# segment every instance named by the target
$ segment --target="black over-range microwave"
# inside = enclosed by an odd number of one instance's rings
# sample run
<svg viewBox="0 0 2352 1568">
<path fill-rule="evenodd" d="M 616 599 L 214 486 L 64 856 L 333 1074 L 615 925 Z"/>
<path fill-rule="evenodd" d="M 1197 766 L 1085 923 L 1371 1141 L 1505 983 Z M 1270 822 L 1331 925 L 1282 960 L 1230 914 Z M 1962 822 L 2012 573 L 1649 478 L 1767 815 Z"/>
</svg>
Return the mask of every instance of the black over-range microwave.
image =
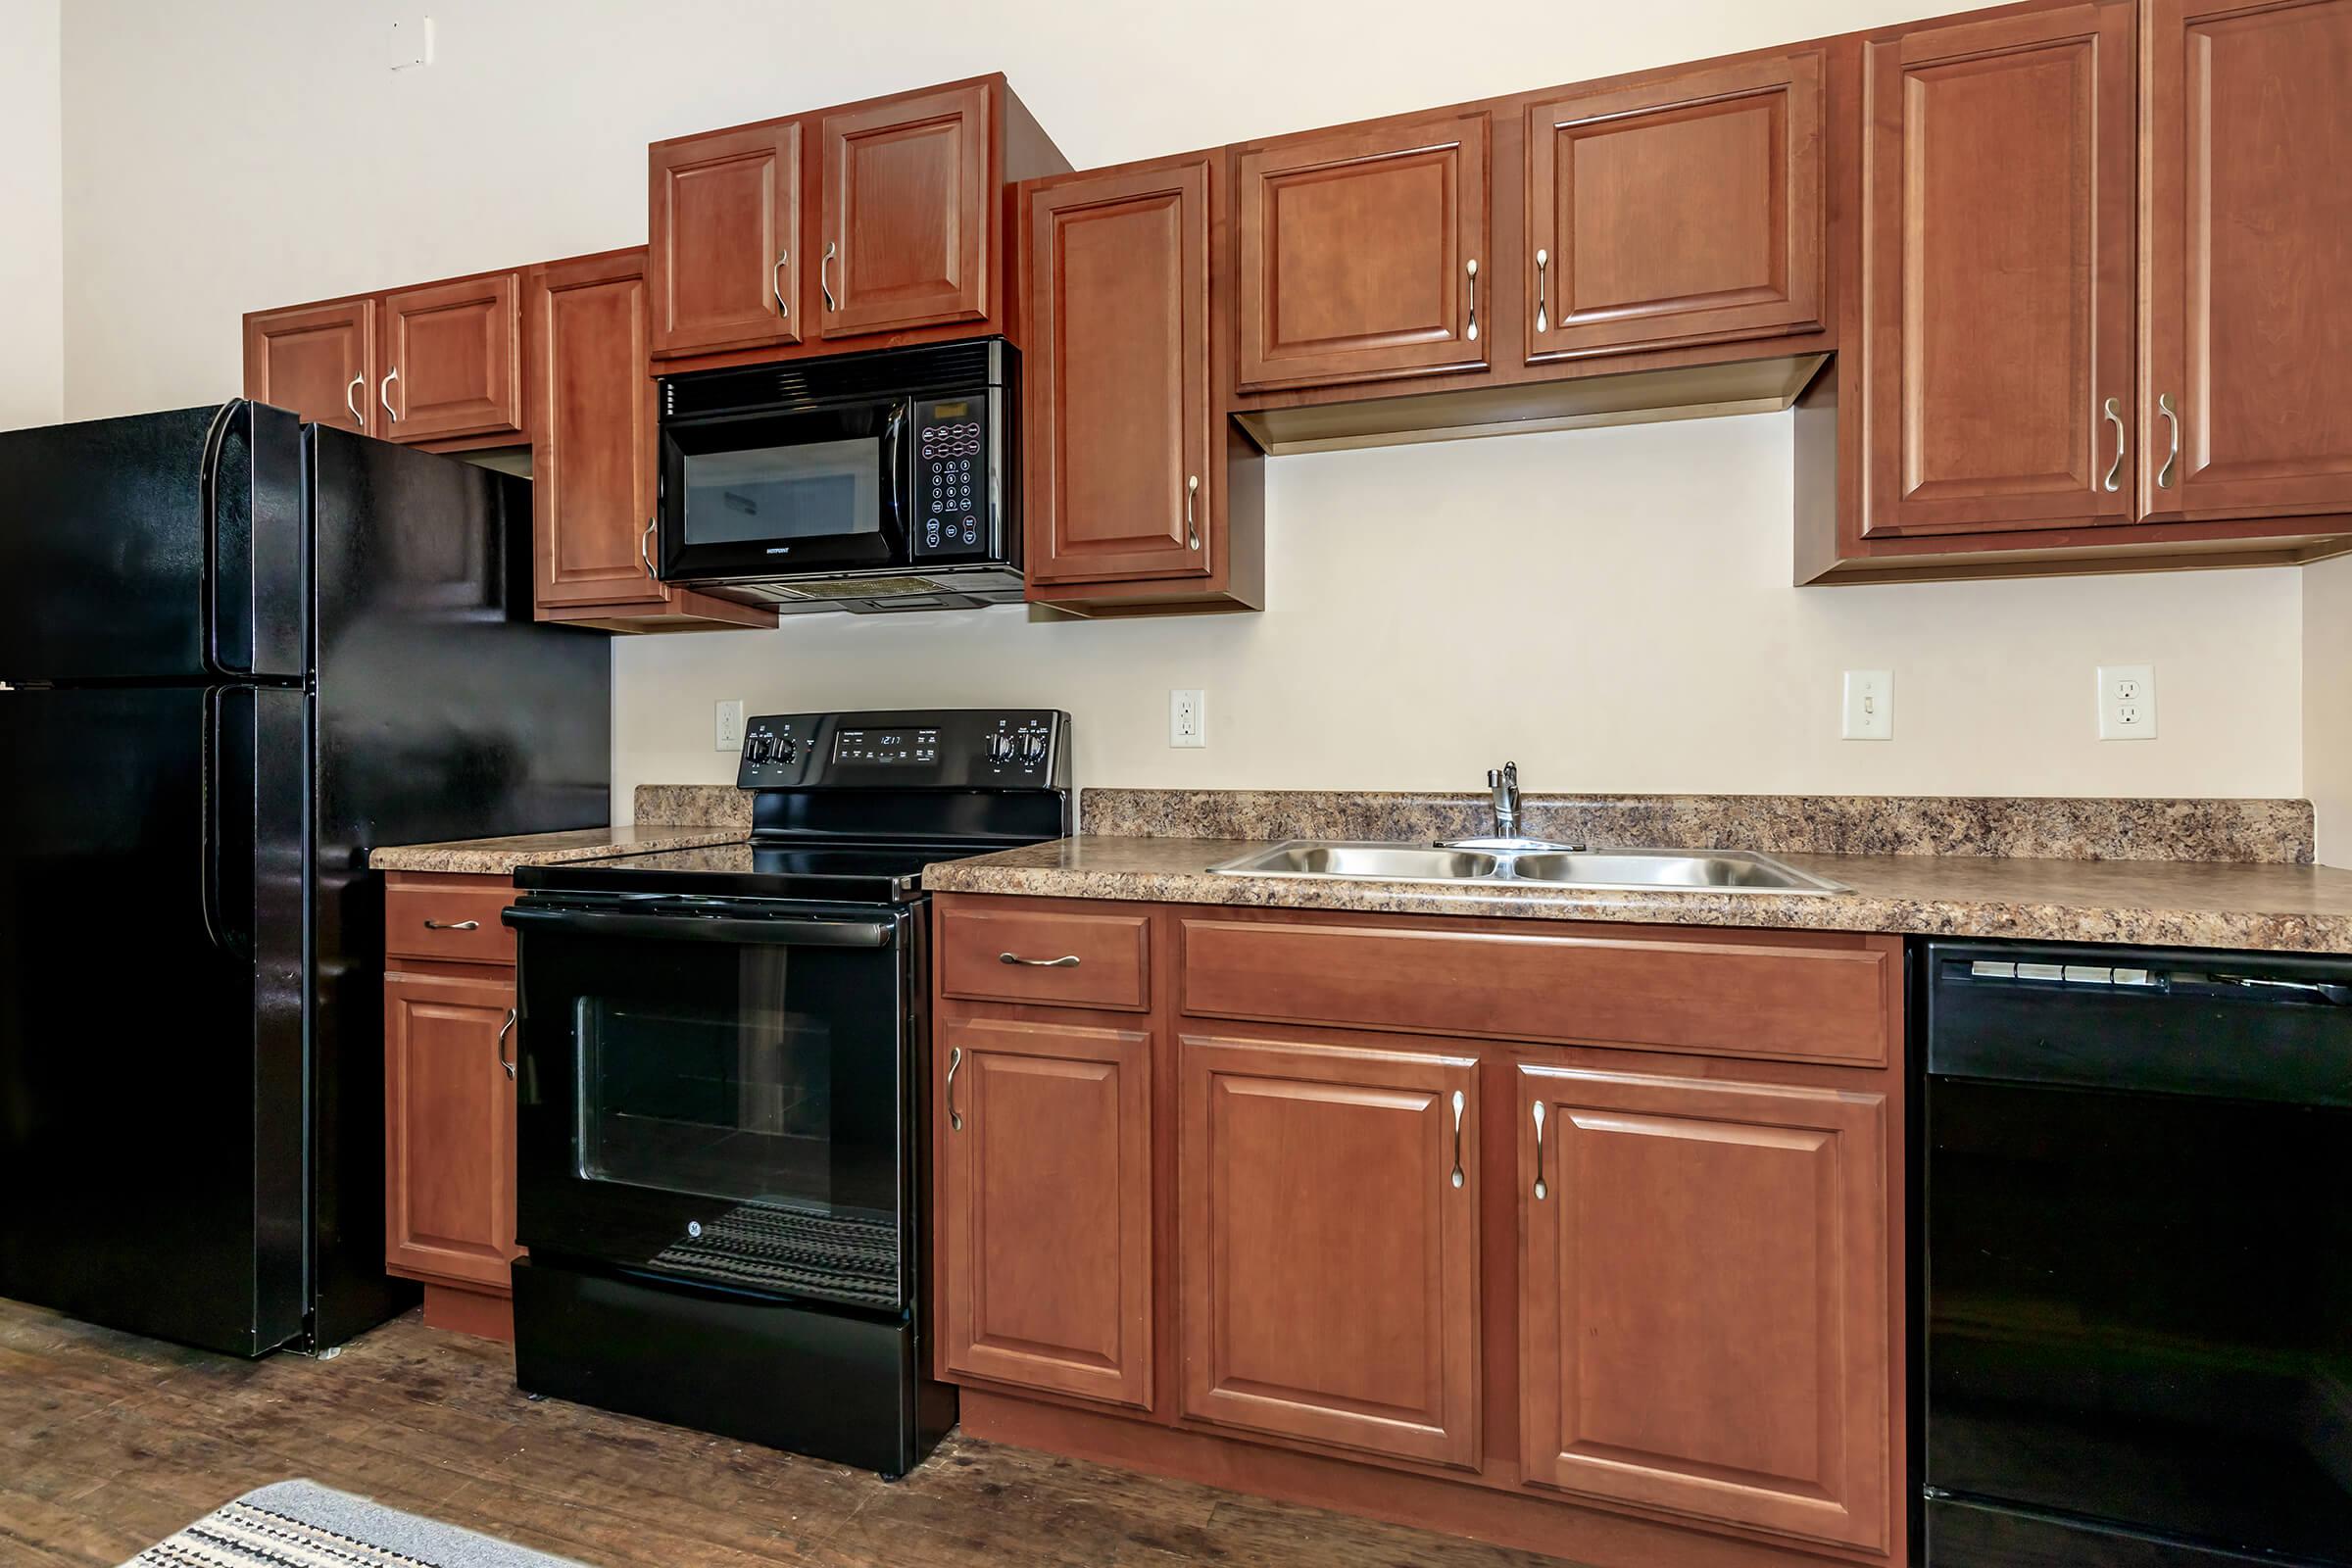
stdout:
<svg viewBox="0 0 2352 1568">
<path fill-rule="evenodd" d="M 660 577 L 667 582 L 752 594 L 788 612 L 923 610 L 1016 602 L 1022 598 L 1018 496 L 1018 356 L 1009 342 L 994 337 L 667 376 L 661 380 Z"/>
</svg>

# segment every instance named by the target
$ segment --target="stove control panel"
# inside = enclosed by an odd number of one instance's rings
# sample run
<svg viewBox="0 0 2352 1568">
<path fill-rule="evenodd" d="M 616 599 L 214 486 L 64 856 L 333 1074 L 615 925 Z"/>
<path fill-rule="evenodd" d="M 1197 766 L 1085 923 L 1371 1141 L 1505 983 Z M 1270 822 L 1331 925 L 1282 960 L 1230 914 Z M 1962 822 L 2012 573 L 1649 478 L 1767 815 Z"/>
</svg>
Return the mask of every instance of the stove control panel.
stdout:
<svg viewBox="0 0 2352 1568">
<path fill-rule="evenodd" d="M 1057 710 L 916 710 L 760 715 L 748 721 L 737 783 L 746 790 L 950 788 L 954 789 L 1067 788 L 1067 714 Z"/>
</svg>

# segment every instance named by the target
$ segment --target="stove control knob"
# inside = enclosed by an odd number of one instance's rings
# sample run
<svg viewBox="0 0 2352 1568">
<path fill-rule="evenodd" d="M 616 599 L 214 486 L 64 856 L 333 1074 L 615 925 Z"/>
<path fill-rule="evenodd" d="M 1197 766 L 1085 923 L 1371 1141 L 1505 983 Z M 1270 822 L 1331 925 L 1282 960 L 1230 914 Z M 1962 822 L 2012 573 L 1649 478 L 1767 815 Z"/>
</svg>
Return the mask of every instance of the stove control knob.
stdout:
<svg viewBox="0 0 2352 1568">
<path fill-rule="evenodd" d="M 775 740 L 771 760 L 780 765 L 793 763 L 797 756 L 797 744 L 791 736 L 784 736 Z"/>
<path fill-rule="evenodd" d="M 756 734 L 749 739 L 745 748 L 744 760 L 748 764 L 759 765 L 767 762 L 774 754 L 775 744 L 772 738 L 764 734 Z"/>
<path fill-rule="evenodd" d="M 1001 731 L 988 735 L 986 743 L 986 755 L 989 761 L 1000 765 L 1011 760 L 1015 745 L 1011 736 Z"/>
<path fill-rule="evenodd" d="M 1022 735 L 1020 743 L 1020 758 L 1024 767 L 1035 767 L 1044 761 L 1047 750 L 1046 738 L 1042 734 L 1030 733 Z"/>
</svg>

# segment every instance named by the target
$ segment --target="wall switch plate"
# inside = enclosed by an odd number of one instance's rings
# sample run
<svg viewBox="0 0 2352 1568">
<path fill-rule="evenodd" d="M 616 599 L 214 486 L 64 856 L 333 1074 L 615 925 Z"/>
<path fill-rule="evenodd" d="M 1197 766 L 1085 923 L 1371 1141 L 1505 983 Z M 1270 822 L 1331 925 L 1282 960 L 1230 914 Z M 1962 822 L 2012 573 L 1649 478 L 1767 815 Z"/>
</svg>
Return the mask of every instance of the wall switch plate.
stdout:
<svg viewBox="0 0 2352 1568">
<path fill-rule="evenodd" d="M 428 16 L 413 16 L 392 21 L 389 27 L 389 69 L 394 72 L 432 65 L 434 21 Z"/>
<path fill-rule="evenodd" d="M 2151 740 L 2157 737 L 2157 694 L 2152 664 L 2099 666 L 2097 670 L 2097 715 L 2100 740 Z"/>
<path fill-rule="evenodd" d="M 1844 739 L 1884 741 L 1892 739 L 1892 679 L 1890 670 L 1846 670 L 1843 676 L 1843 712 L 1842 735 Z"/>
<path fill-rule="evenodd" d="M 728 700 L 715 703 L 714 749 L 721 752 L 739 753 L 743 747 L 745 724 L 744 704 L 742 700 Z"/>
<path fill-rule="evenodd" d="M 1205 727 L 1204 691 L 1198 689 L 1179 689 L 1170 691 L 1169 745 L 1173 748 L 1202 748 L 1206 746 Z"/>
</svg>

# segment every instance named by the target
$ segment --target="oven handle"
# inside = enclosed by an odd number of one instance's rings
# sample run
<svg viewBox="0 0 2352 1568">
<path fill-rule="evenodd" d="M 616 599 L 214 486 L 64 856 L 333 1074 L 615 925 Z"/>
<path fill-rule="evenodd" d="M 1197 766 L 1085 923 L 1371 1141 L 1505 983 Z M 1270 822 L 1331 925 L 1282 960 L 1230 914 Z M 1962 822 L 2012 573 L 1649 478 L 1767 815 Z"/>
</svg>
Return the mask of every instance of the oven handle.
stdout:
<svg viewBox="0 0 2352 1568">
<path fill-rule="evenodd" d="M 711 944 L 870 948 L 891 947 L 898 931 L 896 921 L 841 919 L 812 916 L 771 916 L 741 918 L 690 915 L 658 915 L 559 908 L 536 908 L 516 904 L 502 911 L 505 923 L 518 931 L 565 932 L 604 937 L 631 937 Z"/>
</svg>

